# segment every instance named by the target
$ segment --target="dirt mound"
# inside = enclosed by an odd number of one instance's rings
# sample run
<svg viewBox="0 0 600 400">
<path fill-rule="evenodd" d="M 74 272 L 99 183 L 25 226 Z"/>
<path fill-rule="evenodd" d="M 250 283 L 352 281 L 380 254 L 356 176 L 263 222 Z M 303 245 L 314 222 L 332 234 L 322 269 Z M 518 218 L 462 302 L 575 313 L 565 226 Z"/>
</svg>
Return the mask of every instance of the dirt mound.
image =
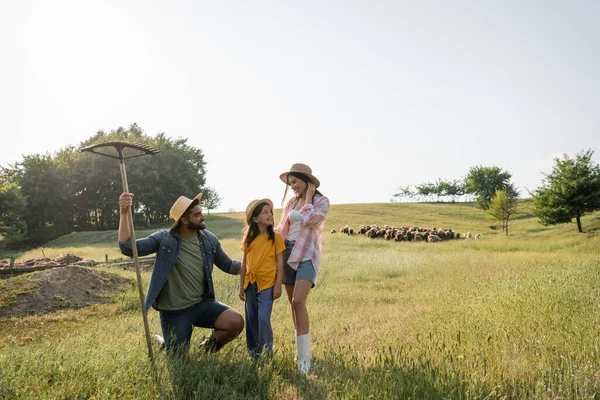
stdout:
<svg viewBox="0 0 600 400">
<path fill-rule="evenodd" d="M 37 266 L 42 266 L 46 267 L 55 266 L 61 266 L 74 263 L 78 263 L 84 260 L 82 259 L 83 258 L 71 253 L 65 253 L 67 254 L 62 254 L 58 257 L 53 259 L 47 258 L 30 259 L 23 261 L 14 263 L 14 268 L 21 268 Z M 0 269 L 9 268 L 10 264 L 10 260 L 0 260 Z M 90 260 L 86 260 L 89 262 Z"/>
<path fill-rule="evenodd" d="M 6 283 L 10 286 L 13 279 L 26 279 L 30 281 L 35 289 L 27 293 L 21 293 L 17 295 L 15 301 L 0 307 L 0 317 L 15 317 L 36 314 L 43 314 L 62 309 L 79 308 L 98 303 L 105 303 L 109 301 L 110 295 L 128 290 L 135 286 L 131 281 L 108 273 L 75 266 L 66 266 L 46 270 L 38 273 L 25 275 L 18 278 L 10 278 Z M 21 280 L 19 286 L 25 286 Z"/>
</svg>

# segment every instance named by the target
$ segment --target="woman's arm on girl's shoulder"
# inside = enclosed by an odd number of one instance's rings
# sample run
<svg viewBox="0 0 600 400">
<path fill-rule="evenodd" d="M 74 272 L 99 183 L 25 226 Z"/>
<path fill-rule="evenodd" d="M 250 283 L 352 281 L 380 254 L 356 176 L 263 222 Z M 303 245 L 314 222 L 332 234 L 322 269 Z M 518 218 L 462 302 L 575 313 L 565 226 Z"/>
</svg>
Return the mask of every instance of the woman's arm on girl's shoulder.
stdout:
<svg viewBox="0 0 600 400">
<path fill-rule="evenodd" d="M 328 198 L 324 196 L 320 196 L 314 199 L 313 204 L 305 204 L 300 210 L 303 220 L 305 226 L 309 227 L 313 227 L 321 224 L 324 220 L 329 210 L 330 204 Z"/>
</svg>

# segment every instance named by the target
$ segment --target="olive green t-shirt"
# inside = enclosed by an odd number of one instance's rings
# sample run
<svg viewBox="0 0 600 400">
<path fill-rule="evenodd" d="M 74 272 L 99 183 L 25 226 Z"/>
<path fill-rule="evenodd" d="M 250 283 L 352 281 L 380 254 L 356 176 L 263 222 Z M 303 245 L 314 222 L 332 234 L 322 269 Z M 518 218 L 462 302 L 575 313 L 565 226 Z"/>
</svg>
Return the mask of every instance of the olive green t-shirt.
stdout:
<svg viewBox="0 0 600 400">
<path fill-rule="evenodd" d="M 175 265 L 159 294 L 157 304 L 159 310 L 177 310 L 186 308 L 200 301 L 203 297 L 206 291 L 204 264 L 202 253 L 201 246 L 197 237 L 187 238 L 182 237 L 181 249 Z"/>
</svg>

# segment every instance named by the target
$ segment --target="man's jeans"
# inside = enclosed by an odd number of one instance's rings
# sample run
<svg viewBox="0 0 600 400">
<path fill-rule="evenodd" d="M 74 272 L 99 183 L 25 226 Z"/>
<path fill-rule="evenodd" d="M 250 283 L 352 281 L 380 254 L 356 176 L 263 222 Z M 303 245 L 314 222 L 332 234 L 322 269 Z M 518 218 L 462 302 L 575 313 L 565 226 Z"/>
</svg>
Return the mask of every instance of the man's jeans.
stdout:
<svg viewBox="0 0 600 400">
<path fill-rule="evenodd" d="M 246 331 L 246 335 L 247 347 L 253 357 L 258 358 L 265 348 L 269 357 L 272 353 L 273 343 L 273 336 L 271 322 L 271 318 L 273 303 L 273 288 L 264 289 L 258 293 L 258 288 L 256 283 L 250 283 L 245 291 L 246 298 L 245 305 Z"/>
</svg>

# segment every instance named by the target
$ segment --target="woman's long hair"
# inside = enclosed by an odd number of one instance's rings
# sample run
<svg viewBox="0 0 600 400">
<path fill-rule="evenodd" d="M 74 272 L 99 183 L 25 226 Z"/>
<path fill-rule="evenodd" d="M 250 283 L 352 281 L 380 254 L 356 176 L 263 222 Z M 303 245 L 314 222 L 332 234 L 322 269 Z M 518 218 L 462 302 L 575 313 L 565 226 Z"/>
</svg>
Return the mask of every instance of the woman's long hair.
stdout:
<svg viewBox="0 0 600 400">
<path fill-rule="evenodd" d="M 246 245 L 246 249 L 248 249 L 253 240 L 260 234 L 260 230 L 257 224 L 254 220 L 262 211 L 265 205 L 269 204 L 265 202 L 262 202 L 255 208 L 252 214 L 250 219 L 250 223 L 244 230 L 244 236 L 243 241 Z M 269 225 L 267 228 L 267 233 L 269 238 L 274 244 L 275 240 L 275 237 L 273 225 Z"/>
<path fill-rule="evenodd" d="M 287 175 L 286 180 L 286 186 L 284 194 L 282 201 L 282 206 L 285 207 L 285 200 L 288 192 L 289 186 L 289 179 L 290 175 L 295 177 L 299 179 L 308 184 L 312 182 L 310 178 L 307 176 L 301 173 L 293 172 L 291 172 Z M 317 189 L 316 188 L 315 193 L 315 194 L 311 200 L 311 202 L 314 201 L 314 196 L 318 195 L 322 197 L 322 193 Z"/>
</svg>

